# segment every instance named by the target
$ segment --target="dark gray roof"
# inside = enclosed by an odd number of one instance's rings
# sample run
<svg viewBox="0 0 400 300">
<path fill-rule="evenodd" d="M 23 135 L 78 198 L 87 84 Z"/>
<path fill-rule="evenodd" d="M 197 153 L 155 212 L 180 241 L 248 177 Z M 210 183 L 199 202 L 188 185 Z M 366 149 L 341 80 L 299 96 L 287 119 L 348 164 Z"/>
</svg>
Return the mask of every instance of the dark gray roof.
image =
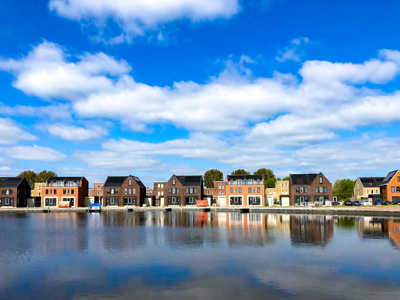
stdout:
<svg viewBox="0 0 400 300">
<path fill-rule="evenodd" d="M 15 188 L 19 186 L 22 181 L 23 181 L 24 177 L 0 177 L 0 188 Z"/>
<path fill-rule="evenodd" d="M 290 185 L 311 185 L 312 183 L 319 174 L 291 174 L 289 175 L 290 179 Z M 321 175 L 323 174 L 321 173 L 320 173 Z"/>
<path fill-rule="evenodd" d="M 80 181 L 85 177 L 81 176 L 79 177 L 50 177 L 46 180 L 49 181 Z"/>
<path fill-rule="evenodd" d="M 359 178 L 361 182 L 364 187 L 379 187 L 384 179 L 384 177 L 359 177 Z"/>
<path fill-rule="evenodd" d="M 227 178 L 229 180 L 244 179 L 242 180 L 253 179 L 255 180 L 260 179 L 260 180 L 264 179 L 264 175 L 260 174 L 256 174 L 258 175 L 228 175 Z"/>
<path fill-rule="evenodd" d="M 122 185 L 128 178 L 132 178 L 141 188 L 146 188 L 145 186 L 137 176 L 134 176 L 131 175 L 127 176 L 108 176 L 104 184 L 104 187 L 117 187 L 122 186 Z"/>
<path fill-rule="evenodd" d="M 173 175 L 173 177 L 175 176 L 181 183 L 184 186 L 202 186 L 203 182 L 203 179 L 201 175 L 180 176 Z"/>
<path fill-rule="evenodd" d="M 390 172 L 389 172 L 385 178 L 383 180 L 381 184 L 382 185 L 386 185 L 391 181 L 393 177 L 397 172 L 399 170 L 395 170 Z"/>
</svg>

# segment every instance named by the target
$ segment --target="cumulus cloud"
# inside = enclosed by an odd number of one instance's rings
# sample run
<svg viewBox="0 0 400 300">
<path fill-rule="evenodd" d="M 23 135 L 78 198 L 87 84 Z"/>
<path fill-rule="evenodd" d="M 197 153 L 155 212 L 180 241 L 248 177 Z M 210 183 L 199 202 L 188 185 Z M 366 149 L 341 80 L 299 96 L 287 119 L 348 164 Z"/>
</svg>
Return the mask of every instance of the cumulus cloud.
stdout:
<svg viewBox="0 0 400 300">
<path fill-rule="evenodd" d="M 53 149 L 46 147 L 42 147 L 35 145 L 31 146 L 17 146 L 5 148 L 0 149 L 1 153 L 8 157 L 22 160 L 39 161 L 53 162 L 60 161 L 66 158 L 64 154 Z"/>
<path fill-rule="evenodd" d="M 20 129 L 16 123 L 9 119 L 0 118 L 0 145 L 4 146 L 5 145 L 10 145 L 18 143 L 19 141 L 30 140 L 35 140 L 36 138 L 35 136 Z"/>
<path fill-rule="evenodd" d="M 66 104 L 54 104 L 43 106 L 31 106 L 23 105 L 9 106 L 4 104 L 0 102 L 0 114 L 6 116 L 25 116 L 35 118 L 44 118 L 54 120 L 67 120 L 71 118 L 71 109 L 70 105 Z"/>
<path fill-rule="evenodd" d="M 160 0 L 146 1 L 130 1 L 98 0 L 94 1 L 88 0 L 51 0 L 49 3 L 49 9 L 62 17 L 82 22 L 86 24 L 93 22 L 98 29 L 98 34 L 101 40 L 113 43 L 131 42 L 134 37 L 144 35 L 148 32 L 159 31 L 161 26 L 174 21 L 186 19 L 193 22 L 197 22 L 219 18 L 229 18 L 234 15 L 241 9 L 238 0 L 216 0 L 210 1 L 182 0 L 164 1 Z M 120 28 L 121 33 L 103 37 L 107 23 L 111 20 Z"/>
<path fill-rule="evenodd" d="M 111 57 L 101 52 L 94 54 L 86 54 L 75 57 L 79 60 L 76 63 L 67 61 L 67 55 L 62 47 L 56 44 L 45 41 L 34 48 L 27 56 L 18 60 L 12 59 L 0 59 L 0 70 L 8 71 L 15 75 L 14 87 L 23 91 L 27 94 L 47 99 L 53 98 L 74 99 L 84 96 L 92 92 L 109 91 L 113 89 L 113 79 L 110 77 L 124 74 L 130 71 L 130 67 L 125 60 L 118 61 Z"/>
<path fill-rule="evenodd" d="M 66 140 L 73 141 L 83 141 L 93 139 L 97 139 L 107 135 L 107 131 L 103 127 L 97 126 L 90 126 L 87 128 L 75 126 L 71 126 L 63 124 L 57 123 L 59 124 L 51 124 L 47 126 L 47 130 L 51 135 L 59 137 Z"/>
</svg>

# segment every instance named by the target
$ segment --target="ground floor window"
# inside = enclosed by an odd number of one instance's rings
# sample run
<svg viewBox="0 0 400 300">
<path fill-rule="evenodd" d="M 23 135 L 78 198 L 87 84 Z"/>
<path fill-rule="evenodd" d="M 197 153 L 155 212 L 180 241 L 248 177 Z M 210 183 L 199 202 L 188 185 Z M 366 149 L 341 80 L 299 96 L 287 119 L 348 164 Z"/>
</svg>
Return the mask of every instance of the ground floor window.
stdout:
<svg viewBox="0 0 400 300">
<path fill-rule="evenodd" d="M 325 203 L 326 200 L 329 200 L 329 197 L 327 196 L 315 196 L 314 199 L 315 202 L 318 202 Z"/>
<path fill-rule="evenodd" d="M 304 203 L 309 201 L 309 197 L 307 196 L 296 196 L 295 199 L 295 203 L 299 204 L 300 203 Z"/>
<path fill-rule="evenodd" d="M 68 198 L 64 197 L 63 196 L 62 201 L 69 201 L 71 206 L 74 206 L 75 205 L 74 200 L 75 202 L 75 198 L 74 197 Z"/>
<path fill-rule="evenodd" d="M 7 197 L 5 198 L 1 198 L 0 201 L 0 206 L 13 206 L 14 204 L 14 198 Z"/>
<path fill-rule="evenodd" d="M 186 197 L 185 201 L 186 203 L 186 205 L 196 205 L 196 201 L 198 200 L 198 197 Z"/>
<path fill-rule="evenodd" d="M 124 197 L 124 205 L 132 205 L 136 206 L 136 197 Z"/>
<path fill-rule="evenodd" d="M 107 206 L 116 206 L 120 205 L 118 204 L 119 200 L 118 202 L 119 198 L 117 197 L 106 197 L 106 202 Z"/>
<path fill-rule="evenodd" d="M 45 206 L 56 206 L 57 204 L 57 198 L 45 198 Z"/>
<path fill-rule="evenodd" d="M 168 197 L 168 205 L 180 205 L 180 197 Z"/>
<path fill-rule="evenodd" d="M 242 197 L 240 196 L 230 196 L 230 205 L 242 205 Z"/>
<path fill-rule="evenodd" d="M 249 198 L 248 196 L 248 201 L 249 205 L 261 205 L 261 196 L 250 196 Z"/>
</svg>

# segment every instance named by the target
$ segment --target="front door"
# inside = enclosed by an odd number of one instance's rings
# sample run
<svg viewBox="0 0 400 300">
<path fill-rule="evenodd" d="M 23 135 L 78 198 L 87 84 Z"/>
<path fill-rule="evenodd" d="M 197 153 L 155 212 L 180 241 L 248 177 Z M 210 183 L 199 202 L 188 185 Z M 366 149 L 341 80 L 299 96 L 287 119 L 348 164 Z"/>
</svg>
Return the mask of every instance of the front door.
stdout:
<svg viewBox="0 0 400 300">
<path fill-rule="evenodd" d="M 186 197 L 186 205 L 196 205 L 197 197 Z"/>
<path fill-rule="evenodd" d="M 168 205 L 180 205 L 180 197 L 168 197 Z"/>
</svg>

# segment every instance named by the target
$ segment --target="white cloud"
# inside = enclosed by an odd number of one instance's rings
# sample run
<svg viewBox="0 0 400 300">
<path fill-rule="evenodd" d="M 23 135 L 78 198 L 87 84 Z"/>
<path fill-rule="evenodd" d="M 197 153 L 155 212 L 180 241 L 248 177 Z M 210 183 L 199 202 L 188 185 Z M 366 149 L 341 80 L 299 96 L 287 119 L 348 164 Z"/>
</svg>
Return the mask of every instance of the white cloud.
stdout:
<svg viewBox="0 0 400 300">
<path fill-rule="evenodd" d="M 66 104 L 55 104 L 44 106 L 23 106 L 25 105 L 8 106 L 0 102 L 0 114 L 7 116 L 26 116 L 34 118 L 44 118 L 54 120 L 66 120 L 71 119 L 71 109 L 70 105 Z"/>
<path fill-rule="evenodd" d="M 83 141 L 93 139 L 97 139 L 107 135 L 107 131 L 103 127 L 97 126 L 90 126 L 87 128 L 75 126 L 70 126 L 62 124 L 51 124 L 46 127 L 48 131 L 51 135 L 59 137 L 66 140 L 75 141 Z"/>
<path fill-rule="evenodd" d="M 87 24 L 93 23 L 99 29 L 100 40 L 106 40 L 111 43 L 131 42 L 135 36 L 142 36 L 150 31 L 159 31 L 161 25 L 164 25 L 173 21 L 187 19 L 193 22 L 198 22 L 206 20 L 213 20 L 217 18 L 229 18 L 237 13 L 241 9 L 237 0 L 217 0 L 209 1 L 187 0 L 172 0 L 166 1 L 160 0 L 142 1 L 118 0 L 98 0 L 94 1 L 88 0 L 51 0 L 49 4 L 49 9 L 62 17 L 83 22 Z M 111 19 L 120 27 L 123 33 L 104 37 L 104 30 Z"/>
<path fill-rule="evenodd" d="M 52 162 L 61 161 L 67 157 L 62 153 L 50 148 L 37 146 L 36 144 L 32 146 L 17 146 L 5 148 L 0 149 L 0 152 L 6 156 L 11 158 L 23 160 Z"/>
<path fill-rule="evenodd" d="M 299 37 L 292 40 L 289 47 L 285 47 L 285 49 L 283 50 L 278 51 L 279 55 L 275 59 L 279 62 L 291 61 L 290 60 L 297 62 L 300 62 L 303 55 L 304 55 L 304 50 L 303 52 L 302 47 L 310 42 L 308 38 L 306 37 Z"/>
<path fill-rule="evenodd" d="M 18 143 L 19 141 L 30 140 L 35 140 L 36 138 L 35 136 L 20 129 L 12 120 L 8 119 L 0 118 L 0 145 L 10 145 Z"/>
<path fill-rule="evenodd" d="M 90 54 L 86 54 L 76 57 L 80 60 L 76 63 L 67 61 L 68 56 L 60 46 L 56 44 L 45 41 L 37 46 L 25 57 L 18 60 L 10 59 L 0 59 L 0 70 L 12 72 L 17 79 L 12 83 L 14 87 L 21 90 L 27 94 L 47 99 L 54 98 L 75 99 L 86 95 L 92 92 L 109 91 L 113 89 L 113 79 L 109 76 L 115 76 L 124 74 L 130 71 L 130 67 L 125 60 L 117 61 L 113 58 L 102 53 Z"/>
</svg>

